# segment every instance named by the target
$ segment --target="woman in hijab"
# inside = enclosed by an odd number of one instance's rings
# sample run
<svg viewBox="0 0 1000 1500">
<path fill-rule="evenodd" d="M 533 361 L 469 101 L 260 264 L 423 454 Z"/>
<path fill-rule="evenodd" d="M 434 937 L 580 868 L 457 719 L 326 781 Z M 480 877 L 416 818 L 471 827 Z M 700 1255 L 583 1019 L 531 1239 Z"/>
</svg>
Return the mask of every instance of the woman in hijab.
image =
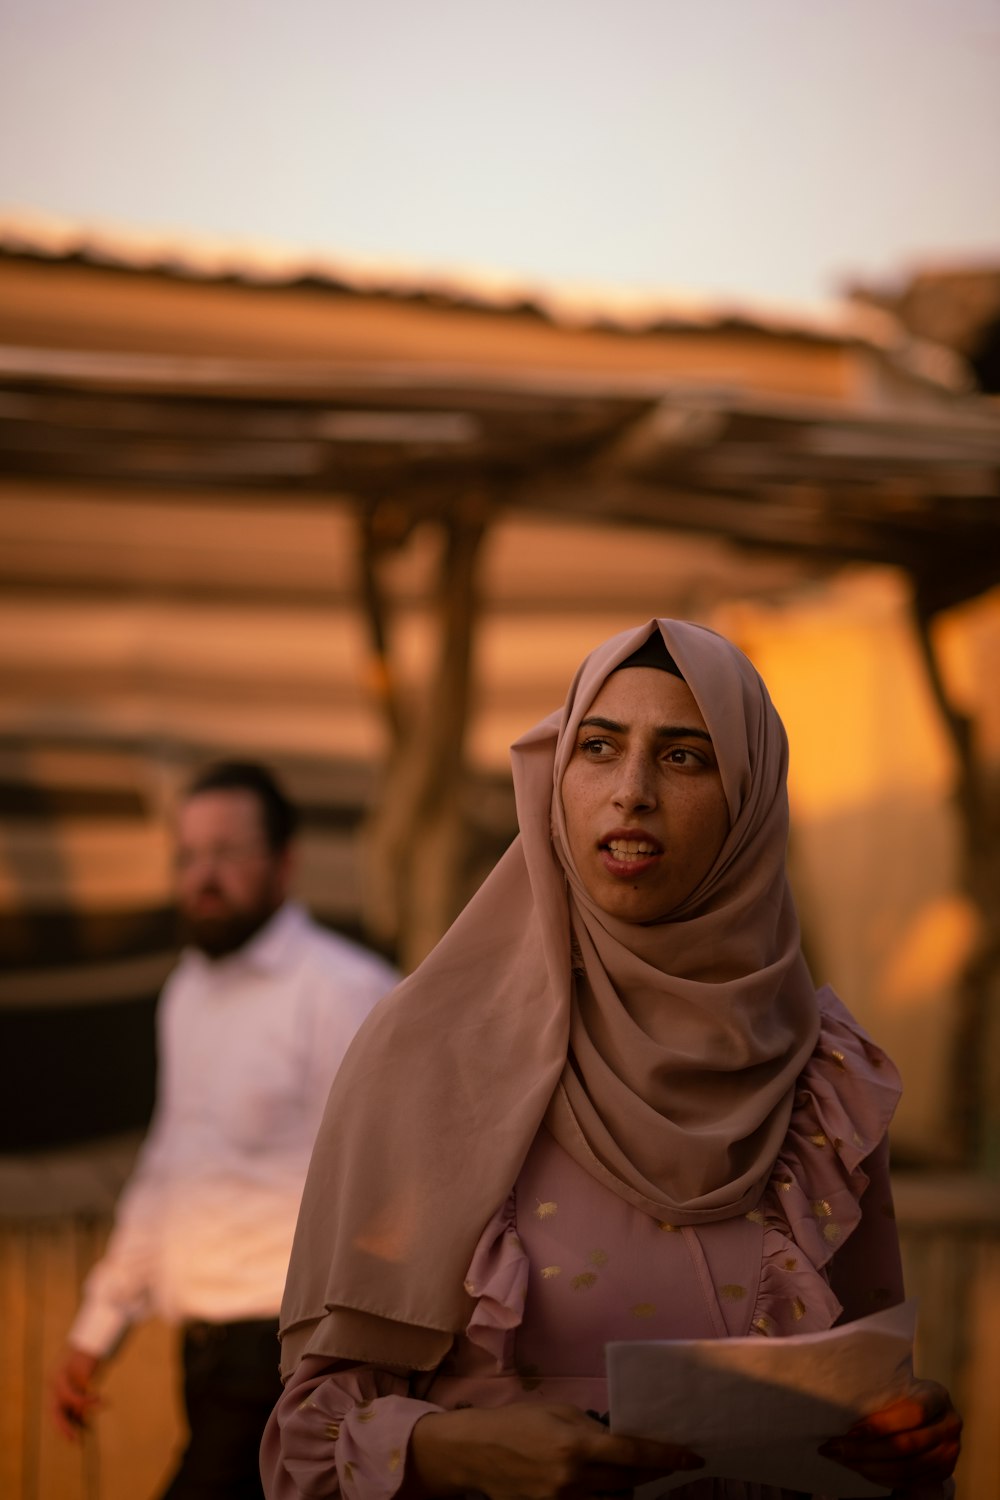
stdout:
<svg viewBox="0 0 1000 1500">
<path fill-rule="evenodd" d="M 894 1067 L 827 988 L 816 993 L 801 952 L 798 924 L 786 877 L 787 739 L 760 677 L 740 651 L 704 627 L 661 619 L 612 638 L 583 661 L 563 707 L 512 747 L 519 836 L 433 953 L 369 1018 L 334 1083 L 305 1191 L 282 1311 L 282 1368 L 288 1384 L 264 1437 L 261 1466 L 269 1499 L 417 1500 L 472 1492 L 500 1500 L 622 1492 L 659 1475 L 691 1471 L 682 1495 L 760 1500 L 785 1493 L 735 1481 L 696 1479 L 702 1460 L 688 1448 L 613 1434 L 596 1418 L 608 1408 L 603 1349 L 609 1340 L 789 1335 L 826 1329 L 903 1300 L 898 1245 L 892 1222 L 886 1132 L 900 1089 Z M 901 1492 L 939 1495 L 957 1457 L 960 1422 L 941 1386 L 917 1381 L 908 1397 L 874 1414 L 827 1450 L 840 1463 Z"/>
</svg>

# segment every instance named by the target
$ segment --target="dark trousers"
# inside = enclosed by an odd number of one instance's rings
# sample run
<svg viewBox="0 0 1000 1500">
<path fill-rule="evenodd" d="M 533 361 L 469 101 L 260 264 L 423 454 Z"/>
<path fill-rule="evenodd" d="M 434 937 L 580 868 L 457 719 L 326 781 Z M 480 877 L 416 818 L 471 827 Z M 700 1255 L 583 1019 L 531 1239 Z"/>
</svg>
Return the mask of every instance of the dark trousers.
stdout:
<svg viewBox="0 0 1000 1500">
<path fill-rule="evenodd" d="M 258 1458 L 262 1431 L 281 1392 L 277 1319 L 223 1324 L 196 1323 L 185 1326 L 183 1340 L 184 1402 L 190 1436 L 177 1469 L 161 1500 L 263 1500 Z"/>
</svg>

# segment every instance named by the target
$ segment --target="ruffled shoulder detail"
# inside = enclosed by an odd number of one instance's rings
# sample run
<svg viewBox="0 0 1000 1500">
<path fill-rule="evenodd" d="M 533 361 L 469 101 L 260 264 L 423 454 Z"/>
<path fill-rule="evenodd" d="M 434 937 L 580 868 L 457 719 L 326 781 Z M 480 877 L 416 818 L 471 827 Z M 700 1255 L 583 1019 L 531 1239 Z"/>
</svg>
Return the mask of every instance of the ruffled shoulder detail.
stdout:
<svg viewBox="0 0 1000 1500">
<path fill-rule="evenodd" d="M 475 1299 L 474 1309 L 466 1329 L 466 1338 L 495 1357 L 499 1369 L 513 1363 L 514 1332 L 522 1322 L 528 1286 L 529 1268 L 528 1256 L 517 1233 L 514 1194 L 511 1193 L 505 1203 L 487 1224 L 473 1254 L 465 1284 L 465 1291 Z"/>
<path fill-rule="evenodd" d="M 869 1180 L 862 1164 L 883 1141 L 901 1092 L 899 1074 L 889 1058 L 867 1035 L 828 986 L 819 992 L 820 1031 L 816 1046 L 799 1078 L 788 1131 L 761 1202 L 750 1216 L 764 1223 L 763 1269 L 750 1329 L 762 1335 L 784 1335 L 817 1331 L 831 1327 L 843 1309 L 829 1286 L 824 1267 L 861 1221 L 860 1201 Z"/>
</svg>

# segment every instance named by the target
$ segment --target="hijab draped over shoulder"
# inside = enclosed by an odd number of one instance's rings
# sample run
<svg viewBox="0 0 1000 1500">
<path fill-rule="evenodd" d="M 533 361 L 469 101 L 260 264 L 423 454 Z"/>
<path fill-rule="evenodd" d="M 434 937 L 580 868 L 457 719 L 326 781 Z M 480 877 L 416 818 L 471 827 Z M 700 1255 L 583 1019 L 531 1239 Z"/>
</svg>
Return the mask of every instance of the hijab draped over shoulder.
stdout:
<svg viewBox="0 0 1000 1500">
<path fill-rule="evenodd" d="M 519 836 L 432 953 L 369 1017 L 334 1081 L 306 1183 L 282 1309 L 282 1367 L 287 1376 L 304 1353 L 408 1369 L 432 1369 L 469 1321 L 473 1303 L 463 1281 L 482 1230 L 509 1193 L 542 1122 L 568 1153 L 611 1190 L 660 1221 L 692 1226 L 748 1212 L 763 1192 L 788 1126 L 797 1076 L 814 1048 L 820 1022 L 814 988 L 801 953 L 797 919 L 786 876 L 788 742 L 758 672 L 736 648 L 712 631 L 692 624 L 659 619 L 608 640 L 583 661 L 564 704 L 511 748 Z M 665 920 L 632 925 L 603 913 L 588 896 L 570 859 L 559 790 L 583 717 L 607 677 L 658 629 L 711 733 L 730 816 L 730 830 L 705 880 Z"/>
</svg>

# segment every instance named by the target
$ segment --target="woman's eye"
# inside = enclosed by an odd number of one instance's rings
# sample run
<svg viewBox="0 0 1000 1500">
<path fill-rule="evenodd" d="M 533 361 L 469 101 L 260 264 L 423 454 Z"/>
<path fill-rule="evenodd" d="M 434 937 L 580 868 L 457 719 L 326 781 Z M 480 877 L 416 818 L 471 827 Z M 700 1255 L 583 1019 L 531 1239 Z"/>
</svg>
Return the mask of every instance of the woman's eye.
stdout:
<svg viewBox="0 0 1000 1500">
<path fill-rule="evenodd" d="M 609 741 L 596 737 L 589 737 L 580 741 L 578 747 L 581 752 L 592 757 L 598 757 L 606 750 L 610 749 Z"/>
<path fill-rule="evenodd" d="M 675 746 L 668 751 L 665 758 L 672 764 L 686 766 L 705 765 L 705 760 L 698 752 L 686 747 Z"/>
</svg>

